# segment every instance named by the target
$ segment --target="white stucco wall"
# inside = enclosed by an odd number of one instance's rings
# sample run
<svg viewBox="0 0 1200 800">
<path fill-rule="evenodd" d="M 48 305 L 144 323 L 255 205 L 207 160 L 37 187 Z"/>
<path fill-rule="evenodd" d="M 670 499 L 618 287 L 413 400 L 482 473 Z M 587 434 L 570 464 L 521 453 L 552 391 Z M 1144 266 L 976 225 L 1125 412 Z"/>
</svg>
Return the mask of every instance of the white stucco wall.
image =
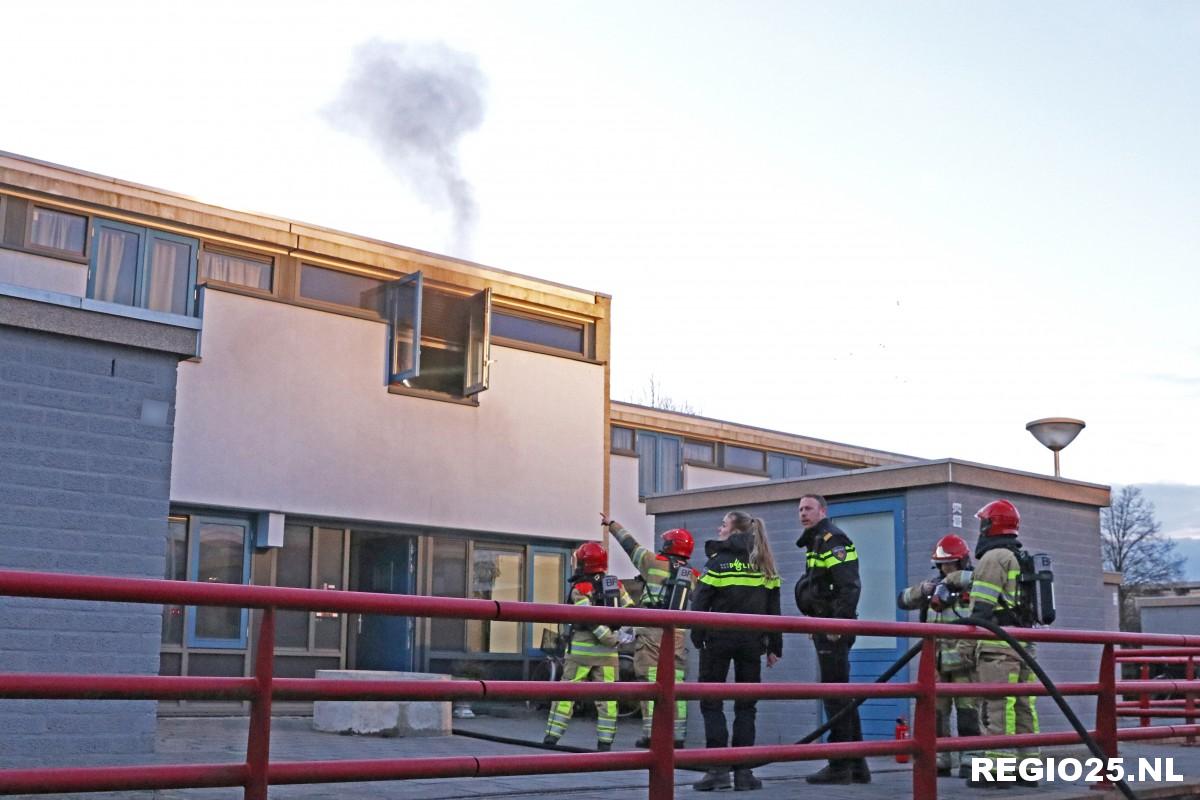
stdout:
<svg viewBox="0 0 1200 800">
<path fill-rule="evenodd" d="M 638 461 L 637 457 L 609 454 L 610 470 L 610 516 L 632 532 L 642 545 L 653 548 L 654 544 L 654 517 L 646 513 L 645 504 L 639 500 L 638 487 Z M 614 538 L 610 548 L 610 571 L 622 578 L 632 577 L 639 574 Z"/>
<path fill-rule="evenodd" d="M 49 257 L 0 248 L 0 282 L 24 287 L 82 297 L 86 295 L 87 279 L 87 265 Z"/>
<path fill-rule="evenodd" d="M 596 538 L 603 491 L 604 372 L 603 366 L 494 346 L 491 384 L 476 407 L 388 393 L 385 383 L 385 328 L 384 324 L 211 290 L 206 295 L 201 362 L 180 364 L 171 492 L 173 502 L 390 523 L 573 538 Z"/>
<path fill-rule="evenodd" d="M 699 467 L 688 464 L 684 466 L 684 489 L 696 489 L 756 482 L 766 480 L 766 478 L 742 473 Z"/>
</svg>

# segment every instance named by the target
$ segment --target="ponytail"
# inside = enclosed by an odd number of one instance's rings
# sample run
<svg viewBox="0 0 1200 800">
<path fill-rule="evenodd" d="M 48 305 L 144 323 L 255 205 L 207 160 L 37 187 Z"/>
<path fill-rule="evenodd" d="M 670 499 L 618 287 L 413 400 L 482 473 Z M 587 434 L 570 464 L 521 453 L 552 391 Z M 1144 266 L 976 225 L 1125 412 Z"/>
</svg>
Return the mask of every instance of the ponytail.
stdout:
<svg viewBox="0 0 1200 800">
<path fill-rule="evenodd" d="M 743 511 L 736 510 L 728 513 L 733 527 L 737 532 L 750 534 L 752 542 L 749 556 L 752 568 L 756 571 L 761 572 L 767 579 L 779 577 L 773 554 L 770 547 L 765 524 L 761 518 L 754 517 Z"/>
</svg>

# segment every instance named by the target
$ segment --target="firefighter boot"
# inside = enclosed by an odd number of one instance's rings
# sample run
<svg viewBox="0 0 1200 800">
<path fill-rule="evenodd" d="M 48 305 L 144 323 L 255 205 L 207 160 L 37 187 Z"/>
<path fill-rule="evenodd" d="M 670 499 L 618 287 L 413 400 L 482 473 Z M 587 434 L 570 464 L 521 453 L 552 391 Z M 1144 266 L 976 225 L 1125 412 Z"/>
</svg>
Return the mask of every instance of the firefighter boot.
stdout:
<svg viewBox="0 0 1200 800">
<path fill-rule="evenodd" d="M 762 781 L 754 775 L 751 769 L 747 768 L 739 768 L 734 771 L 734 787 L 735 791 L 757 790 L 762 788 Z"/>
<path fill-rule="evenodd" d="M 813 774 L 806 776 L 806 782 L 812 784 L 848 784 L 852 782 L 852 775 L 850 769 L 840 761 L 835 761 Z"/>
<path fill-rule="evenodd" d="M 693 785 L 693 789 L 697 791 L 708 791 L 728 789 L 732 786 L 730 778 L 730 774 L 728 768 L 716 768 L 707 770 L 705 777 Z"/>
</svg>

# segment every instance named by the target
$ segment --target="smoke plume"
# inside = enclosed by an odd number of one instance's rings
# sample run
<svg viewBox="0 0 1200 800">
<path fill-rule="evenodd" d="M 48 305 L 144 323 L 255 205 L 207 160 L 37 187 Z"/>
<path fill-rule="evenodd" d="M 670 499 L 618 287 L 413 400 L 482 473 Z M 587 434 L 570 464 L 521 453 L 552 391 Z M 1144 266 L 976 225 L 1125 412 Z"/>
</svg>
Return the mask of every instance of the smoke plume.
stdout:
<svg viewBox="0 0 1200 800">
<path fill-rule="evenodd" d="M 327 119 L 337 128 L 369 140 L 396 174 L 411 184 L 420 197 L 435 208 L 449 208 L 453 216 L 456 253 L 465 253 L 476 210 L 471 186 L 462 173 L 456 150 L 461 136 L 481 125 L 484 108 L 483 95 L 484 79 L 473 57 L 438 44 L 416 44 L 371 40 L 357 47 L 350 73 L 337 98 L 323 111 Z"/>
</svg>

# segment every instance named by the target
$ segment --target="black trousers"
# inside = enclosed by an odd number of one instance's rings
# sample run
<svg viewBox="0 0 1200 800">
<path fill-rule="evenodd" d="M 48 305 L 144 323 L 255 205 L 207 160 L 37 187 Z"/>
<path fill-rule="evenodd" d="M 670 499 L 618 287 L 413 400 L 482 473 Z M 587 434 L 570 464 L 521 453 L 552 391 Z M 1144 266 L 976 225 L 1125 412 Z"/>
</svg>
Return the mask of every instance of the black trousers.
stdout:
<svg viewBox="0 0 1200 800">
<path fill-rule="evenodd" d="M 761 679 L 761 654 L 758 647 L 748 647 L 744 644 L 708 642 L 699 654 L 699 682 L 726 682 L 731 661 L 734 668 L 735 682 L 740 683 L 759 683 Z M 704 699 L 700 703 L 705 728 L 706 746 L 712 748 L 729 747 L 729 735 L 722 700 Z M 756 700 L 740 700 L 734 700 L 734 717 L 732 733 L 732 746 L 752 746 L 755 742 L 756 728 Z"/>
<path fill-rule="evenodd" d="M 835 641 L 831 641 L 823 634 L 814 634 L 814 643 L 816 647 L 821 683 L 848 683 L 850 678 L 850 650 L 855 640 L 854 636 L 843 635 Z M 860 713 L 856 708 L 843 716 L 832 725 L 828 738 L 828 742 L 862 741 Z M 851 698 L 823 698 L 825 714 L 830 719 L 845 707 L 854 703 Z M 856 759 L 830 760 L 832 765 L 849 767 Z"/>
</svg>

